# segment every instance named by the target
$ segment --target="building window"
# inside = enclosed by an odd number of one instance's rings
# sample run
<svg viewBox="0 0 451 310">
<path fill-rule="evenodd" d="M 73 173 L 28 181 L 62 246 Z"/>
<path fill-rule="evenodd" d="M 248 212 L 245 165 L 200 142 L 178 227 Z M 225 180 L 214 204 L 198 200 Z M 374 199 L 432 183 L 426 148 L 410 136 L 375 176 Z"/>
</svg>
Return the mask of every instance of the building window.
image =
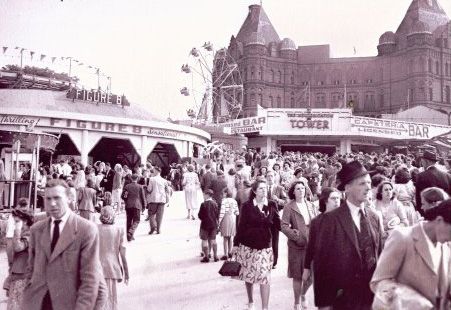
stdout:
<svg viewBox="0 0 451 310">
<path fill-rule="evenodd" d="M 432 73 L 432 61 L 429 57 L 428 62 L 428 72 Z"/>
<path fill-rule="evenodd" d="M 275 75 L 274 77 L 275 74 L 273 69 L 271 69 L 271 82 L 274 82 L 275 80 Z"/>
<path fill-rule="evenodd" d="M 446 63 L 445 66 L 445 75 L 448 76 L 449 74 L 449 70 L 448 63 Z"/>
<path fill-rule="evenodd" d="M 278 72 L 278 80 L 277 78 L 279 85 L 282 81 L 282 74 L 280 70 Z"/>
<path fill-rule="evenodd" d="M 445 89 L 445 91 L 446 103 L 450 104 L 451 103 L 451 99 L 450 86 L 446 86 Z"/>
<path fill-rule="evenodd" d="M 296 83 L 294 81 L 294 72 L 292 72 L 291 75 L 290 80 L 291 84 L 292 84 Z"/>
<path fill-rule="evenodd" d="M 436 74 L 439 75 L 440 73 L 440 66 L 438 61 L 436 61 Z"/>
<path fill-rule="evenodd" d="M 291 108 L 295 108 L 295 104 L 294 97 L 291 97 L 290 102 L 290 106 Z"/>
<path fill-rule="evenodd" d="M 252 80 L 255 79 L 255 67 L 252 66 L 251 69 L 251 78 Z"/>
<path fill-rule="evenodd" d="M 259 75 L 261 81 L 262 80 L 264 79 L 264 68 L 262 67 L 260 67 L 260 73 L 259 71 L 260 77 Z"/>
<path fill-rule="evenodd" d="M 318 86 L 323 86 L 324 85 L 324 81 L 318 81 Z"/>
<path fill-rule="evenodd" d="M 429 100 L 432 101 L 433 101 L 433 89 L 431 88 L 429 88 Z"/>
<path fill-rule="evenodd" d="M 367 79 L 366 82 L 368 84 L 372 84 L 373 82 L 373 80 L 371 79 Z"/>
<path fill-rule="evenodd" d="M 281 108 L 282 107 L 281 104 L 281 98 L 279 95 L 277 98 L 277 108 Z"/>
<path fill-rule="evenodd" d="M 333 84 L 334 82 L 334 85 L 340 85 L 340 80 L 334 80 Z"/>
<path fill-rule="evenodd" d="M 304 81 L 301 83 L 302 86 L 306 86 L 310 83 L 308 81 Z"/>
<path fill-rule="evenodd" d="M 357 84 L 357 81 L 354 79 L 352 79 L 348 82 L 350 82 L 350 84 Z"/>
<path fill-rule="evenodd" d="M 385 102 L 384 94 L 380 94 L 380 98 L 379 103 L 381 108 L 384 107 L 385 103 L 384 100 Z"/>
<path fill-rule="evenodd" d="M 260 106 L 262 106 L 263 102 L 263 97 L 261 93 L 258 94 L 259 100 L 258 101 Z"/>
</svg>

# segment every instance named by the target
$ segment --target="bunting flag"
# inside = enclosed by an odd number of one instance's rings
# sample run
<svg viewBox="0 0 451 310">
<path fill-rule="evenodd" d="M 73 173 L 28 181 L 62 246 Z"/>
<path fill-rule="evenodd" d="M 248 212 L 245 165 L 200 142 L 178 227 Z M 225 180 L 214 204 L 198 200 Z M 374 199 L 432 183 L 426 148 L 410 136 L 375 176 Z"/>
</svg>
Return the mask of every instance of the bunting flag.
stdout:
<svg viewBox="0 0 451 310">
<path fill-rule="evenodd" d="M 78 63 L 79 61 L 77 59 L 73 59 L 71 60 Z"/>
<path fill-rule="evenodd" d="M 21 49 L 21 53 L 25 50 L 27 49 L 23 48 Z"/>
<path fill-rule="evenodd" d="M 89 65 L 88 68 L 91 68 L 89 69 L 93 68 L 93 67 Z"/>
<path fill-rule="evenodd" d="M 35 53 L 34 51 L 30 51 L 31 60 L 33 60 L 33 57 Z"/>
<path fill-rule="evenodd" d="M 19 49 L 21 47 L 17 47 L 16 45 L 15 49 Z"/>
<path fill-rule="evenodd" d="M 3 54 L 7 51 L 8 47 L 5 47 L 4 45 L 3 50 Z"/>
<path fill-rule="evenodd" d="M 80 66 L 84 64 L 80 62 L 79 65 Z"/>
<path fill-rule="evenodd" d="M 65 57 L 61 57 L 61 60 L 65 60 L 67 58 Z"/>
<path fill-rule="evenodd" d="M 52 64 L 55 62 L 56 58 L 57 57 L 52 57 L 51 60 L 52 60 Z"/>
<path fill-rule="evenodd" d="M 47 55 L 41 54 L 40 59 L 41 62 L 46 56 Z"/>
</svg>

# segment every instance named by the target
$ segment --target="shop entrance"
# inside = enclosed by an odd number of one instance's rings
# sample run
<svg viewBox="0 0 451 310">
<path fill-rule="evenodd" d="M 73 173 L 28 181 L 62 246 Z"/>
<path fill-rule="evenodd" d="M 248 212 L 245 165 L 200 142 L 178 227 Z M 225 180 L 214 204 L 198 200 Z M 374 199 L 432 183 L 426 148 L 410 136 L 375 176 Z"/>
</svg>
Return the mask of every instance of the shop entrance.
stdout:
<svg viewBox="0 0 451 310">
<path fill-rule="evenodd" d="M 89 156 L 92 157 L 92 162 L 101 161 L 110 163 L 114 168 L 114 164 L 118 163 L 122 165 L 126 165 L 130 168 L 134 168 L 139 166 L 140 161 L 140 157 L 129 140 L 125 139 L 102 138 L 90 152 L 89 151 Z"/>
<path fill-rule="evenodd" d="M 336 151 L 336 146 L 334 145 L 281 145 L 280 147 L 282 152 L 291 152 L 312 153 L 323 153 L 325 154 L 332 155 L 337 152 Z"/>
<path fill-rule="evenodd" d="M 158 143 L 156 145 L 147 159 L 151 161 L 153 165 L 159 166 L 162 170 L 161 174 L 163 177 L 168 174 L 170 170 L 169 165 L 172 163 L 179 163 L 180 157 L 177 151 L 174 146 L 175 145 L 162 143 Z"/>
</svg>

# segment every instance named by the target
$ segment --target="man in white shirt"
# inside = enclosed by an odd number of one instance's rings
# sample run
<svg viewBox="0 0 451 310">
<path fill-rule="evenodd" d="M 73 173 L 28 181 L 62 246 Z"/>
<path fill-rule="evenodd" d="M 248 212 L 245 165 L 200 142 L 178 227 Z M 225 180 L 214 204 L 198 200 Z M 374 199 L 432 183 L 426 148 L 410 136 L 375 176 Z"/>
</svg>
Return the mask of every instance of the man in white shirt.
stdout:
<svg viewBox="0 0 451 310">
<path fill-rule="evenodd" d="M 69 187 L 65 181 L 58 179 L 48 181 L 45 191 L 45 208 L 49 217 L 34 224 L 30 230 L 31 234 L 29 242 L 29 263 L 27 276 L 29 283 L 24 292 L 23 309 L 39 310 L 44 309 L 92 309 L 96 306 L 105 302 L 106 292 L 102 269 L 99 257 L 99 239 L 97 225 L 76 215 L 69 209 Z"/>
</svg>

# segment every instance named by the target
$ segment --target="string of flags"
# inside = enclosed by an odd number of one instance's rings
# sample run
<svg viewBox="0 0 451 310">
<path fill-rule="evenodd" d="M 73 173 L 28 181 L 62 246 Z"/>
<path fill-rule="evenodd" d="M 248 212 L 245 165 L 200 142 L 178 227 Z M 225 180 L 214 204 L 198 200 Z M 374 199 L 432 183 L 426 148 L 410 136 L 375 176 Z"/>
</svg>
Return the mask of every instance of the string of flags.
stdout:
<svg viewBox="0 0 451 310">
<path fill-rule="evenodd" d="M 62 57 L 50 56 L 49 56 L 45 54 L 39 54 L 39 61 L 43 61 L 46 59 L 50 59 L 52 64 L 54 64 L 56 60 L 57 61 L 65 61 L 69 60 L 71 62 L 78 64 L 78 66 L 83 66 L 89 69 L 94 69 L 95 73 L 107 78 L 110 79 L 111 77 L 101 72 L 100 68 L 90 65 L 86 64 L 83 62 L 70 56 L 66 57 L 60 56 Z M 30 59 L 33 60 L 34 57 L 36 53 L 35 51 L 29 50 L 25 48 L 19 47 L 17 46 L 13 48 L 8 46 L 2 46 L 2 51 L 4 55 L 9 50 L 19 50 L 22 56 L 26 50 L 29 54 Z"/>
</svg>

